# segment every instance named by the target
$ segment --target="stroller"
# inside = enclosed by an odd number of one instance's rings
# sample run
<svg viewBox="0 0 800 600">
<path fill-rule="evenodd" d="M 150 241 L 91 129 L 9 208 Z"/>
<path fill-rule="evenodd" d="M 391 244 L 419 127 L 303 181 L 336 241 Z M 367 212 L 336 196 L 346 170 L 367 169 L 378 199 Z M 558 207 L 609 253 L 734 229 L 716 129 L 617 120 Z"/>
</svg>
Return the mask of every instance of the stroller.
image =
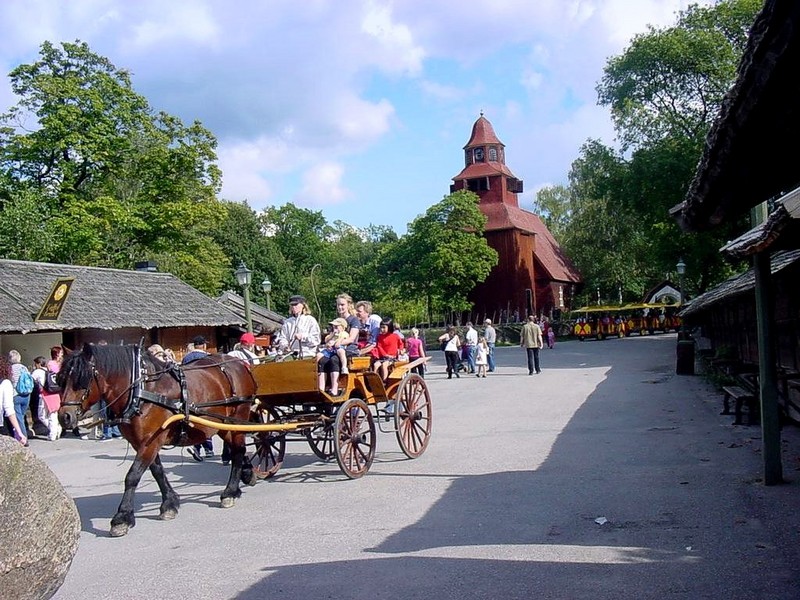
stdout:
<svg viewBox="0 0 800 600">
<path fill-rule="evenodd" d="M 459 360 L 456 366 L 455 372 L 458 373 L 465 372 L 465 373 L 469 371 L 469 358 L 470 350 L 468 346 L 465 344 L 461 346 L 459 353 Z"/>
</svg>

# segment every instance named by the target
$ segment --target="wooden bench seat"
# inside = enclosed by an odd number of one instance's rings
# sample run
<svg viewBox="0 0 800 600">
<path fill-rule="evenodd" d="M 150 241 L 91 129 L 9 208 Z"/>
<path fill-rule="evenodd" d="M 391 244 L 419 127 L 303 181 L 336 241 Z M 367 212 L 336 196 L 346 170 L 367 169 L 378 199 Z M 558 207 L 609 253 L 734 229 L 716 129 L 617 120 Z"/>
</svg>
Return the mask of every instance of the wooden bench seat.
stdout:
<svg viewBox="0 0 800 600">
<path fill-rule="evenodd" d="M 723 401 L 723 408 L 722 415 L 730 415 L 730 402 L 732 398 L 735 402 L 734 409 L 734 424 L 738 425 L 742 424 L 742 409 L 746 402 L 748 409 L 748 425 L 752 425 L 759 422 L 759 417 L 758 412 L 759 408 L 756 393 L 744 387 L 730 385 L 722 388 L 725 395 Z"/>
</svg>

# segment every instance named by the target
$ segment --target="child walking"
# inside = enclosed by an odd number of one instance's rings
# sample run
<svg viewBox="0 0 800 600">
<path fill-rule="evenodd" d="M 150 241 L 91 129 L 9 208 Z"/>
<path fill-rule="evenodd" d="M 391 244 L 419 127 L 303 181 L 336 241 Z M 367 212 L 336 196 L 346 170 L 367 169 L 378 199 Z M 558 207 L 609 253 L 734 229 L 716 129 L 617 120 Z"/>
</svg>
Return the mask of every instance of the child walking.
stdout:
<svg viewBox="0 0 800 600">
<path fill-rule="evenodd" d="M 476 377 L 486 377 L 488 361 L 488 353 L 489 349 L 485 337 L 480 337 L 476 349 L 476 357 L 475 361 L 476 369 Z"/>
</svg>

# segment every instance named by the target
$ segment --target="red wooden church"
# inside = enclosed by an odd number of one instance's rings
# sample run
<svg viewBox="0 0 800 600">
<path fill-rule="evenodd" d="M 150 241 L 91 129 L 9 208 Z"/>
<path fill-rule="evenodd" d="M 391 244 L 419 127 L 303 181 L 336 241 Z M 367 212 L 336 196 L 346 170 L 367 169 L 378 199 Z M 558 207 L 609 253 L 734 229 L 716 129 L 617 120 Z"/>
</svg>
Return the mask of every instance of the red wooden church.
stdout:
<svg viewBox="0 0 800 600">
<path fill-rule="evenodd" d="M 452 180 L 451 193 L 465 188 L 480 196 L 480 209 L 488 218 L 485 235 L 489 244 L 499 255 L 498 265 L 493 269 L 486 281 L 476 287 L 470 296 L 476 313 L 496 320 L 514 320 L 515 314 L 521 319 L 530 314 L 557 316 L 562 311 L 571 309 L 572 299 L 582 281 L 581 276 L 538 216 L 519 207 L 518 194 L 523 193 L 523 182 L 514 175 L 506 164 L 504 144 L 498 139 L 491 124 L 482 114 L 472 127 L 472 134 L 465 148 L 465 168 Z"/>
</svg>

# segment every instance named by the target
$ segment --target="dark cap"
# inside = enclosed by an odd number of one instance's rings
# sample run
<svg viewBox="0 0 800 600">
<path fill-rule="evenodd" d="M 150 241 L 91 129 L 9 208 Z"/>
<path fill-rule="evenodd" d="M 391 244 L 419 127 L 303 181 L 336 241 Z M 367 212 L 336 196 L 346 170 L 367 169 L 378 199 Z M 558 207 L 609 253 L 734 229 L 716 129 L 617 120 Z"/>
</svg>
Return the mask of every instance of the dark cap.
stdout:
<svg viewBox="0 0 800 600">
<path fill-rule="evenodd" d="M 289 298 L 289 304 L 291 305 L 295 305 L 301 303 L 307 306 L 307 302 L 305 297 L 301 295 L 294 295 Z"/>
<path fill-rule="evenodd" d="M 193 337 L 192 342 L 195 346 L 203 345 L 207 344 L 205 336 L 200 335 Z"/>
</svg>

